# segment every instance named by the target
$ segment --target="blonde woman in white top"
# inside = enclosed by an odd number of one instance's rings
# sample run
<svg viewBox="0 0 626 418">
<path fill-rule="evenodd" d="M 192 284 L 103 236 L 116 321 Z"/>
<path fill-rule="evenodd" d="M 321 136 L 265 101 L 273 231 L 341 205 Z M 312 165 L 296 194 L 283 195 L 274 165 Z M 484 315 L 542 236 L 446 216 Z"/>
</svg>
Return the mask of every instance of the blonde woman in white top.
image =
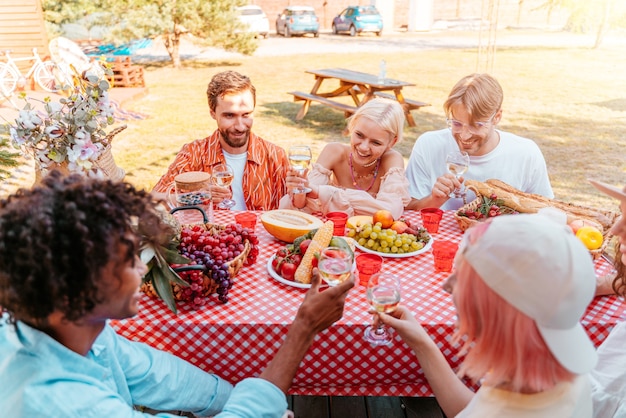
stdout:
<svg viewBox="0 0 626 418">
<path fill-rule="evenodd" d="M 286 179 L 288 193 L 280 200 L 280 208 L 299 209 L 309 212 L 345 211 L 350 215 L 370 215 L 381 209 L 389 210 L 395 218 L 400 217 L 410 199 L 407 180 L 404 174 L 404 160 L 401 154 L 392 148 L 402 139 L 404 123 L 404 113 L 400 104 L 392 100 L 376 98 L 361 106 L 349 120 L 347 127 L 350 137 L 350 144 L 333 142 L 326 145 L 308 174 L 300 176 L 296 170 L 290 170 Z M 312 190 L 306 194 L 306 200 L 300 201 L 294 198 L 294 189 L 306 187 Z"/>
</svg>

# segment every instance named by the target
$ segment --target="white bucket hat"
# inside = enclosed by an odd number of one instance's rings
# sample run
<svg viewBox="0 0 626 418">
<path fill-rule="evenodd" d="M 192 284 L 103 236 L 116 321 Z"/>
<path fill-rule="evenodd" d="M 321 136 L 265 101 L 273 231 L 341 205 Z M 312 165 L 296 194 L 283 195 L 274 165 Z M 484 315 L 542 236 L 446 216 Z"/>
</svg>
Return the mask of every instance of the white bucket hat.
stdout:
<svg viewBox="0 0 626 418">
<path fill-rule="evenodd" d="M 534 320 L 545 342 L 559 363 L 573 373 L 582 374 L 591 370 L 596 364 L 597 356 L 593 345 L 579 321 L 595 294 L 595 271 L 590 253 L 567 225 L 561 224 L 542 214 L 520 214 L 495 217 L 487 230 L 475 243 L 463 245 L 459 251 L 489 287 L 513 306 Z"/>
</svg>

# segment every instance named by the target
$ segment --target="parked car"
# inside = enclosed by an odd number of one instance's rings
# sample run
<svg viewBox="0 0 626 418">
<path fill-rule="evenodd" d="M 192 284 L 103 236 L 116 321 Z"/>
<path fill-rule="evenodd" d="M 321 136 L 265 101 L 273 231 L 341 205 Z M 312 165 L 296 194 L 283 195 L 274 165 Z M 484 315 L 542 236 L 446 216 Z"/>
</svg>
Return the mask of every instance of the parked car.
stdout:
<svg viewBox="0 0 626 418">
<path fill-rule="evenodd" d="M 239 15 L 238 17 L 241 22 L 248 27 L 248 32 L 255 33 L 257 37 L 260 36 L 267 38 L 270 30 L 269 20 L 264 12 L 259 6 L 253 5 L 237 7 Z"/>
<path fill-rule="evenodd" d="M 377 36 L 382 36 L 383 24 L 382 17 L 375 6 L 349 6 L 333 19 L 332 30 L 335 35 L 341 32 L 349 32 L 350 36 L 354 36 L 358 33 L 365 32 L 375 32 Z"/>
<path fill-rule="evenodd" d="M 318 17 L 316 16 L 314 8 L 309 6 L 288 6 L 278 16 L 276 23 L 276 30 L 277 34 L 281 34 L 285 37 L 290 37 L 293 35 L 303 35 L 311 32 L 315 37 L 319 37 L 319 27 L 320 25 Z"/>
</svg>

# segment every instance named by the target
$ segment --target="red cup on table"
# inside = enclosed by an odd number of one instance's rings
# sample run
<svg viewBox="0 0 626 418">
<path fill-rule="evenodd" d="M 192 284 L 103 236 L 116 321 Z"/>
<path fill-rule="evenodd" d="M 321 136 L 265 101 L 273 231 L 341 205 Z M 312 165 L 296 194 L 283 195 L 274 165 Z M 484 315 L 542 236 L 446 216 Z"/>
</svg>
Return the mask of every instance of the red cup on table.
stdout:
<svg viewBox="0 0 626 418">
<path fill-rule="evenodd" d="M 332 221 L 334 225 L 334 229 L 333 236 L 345 236 L 345 228 L 348 218 L 348 214 L 344 212 L 328 212 L 326 215 L 326 219 Z"/>
<path fill-rule="evenodd" d="M 254 230 L 256 225 L 257 219 L 257 214 L 250 212 L 241 212 L 236 214 L 235 215 L 235 219 L 236 223 L 241 225 L 242 227 Z"/>
<path fill-rule="evenodd" d="M 368 253 L 357 255 L 356 260 L 356 266 L 359 276 L 359 285 L 367 286 L 369 280 L 372 275 L 377 273 L 381 270 L 383 262 L 383 258 L 379 255 Z"/>
<path fill-rule="evenodd" d="M 458 249 L 458 244 L 454 243 L 454 242 L 442 240 L 433 242 L 432 252 L 434 259 L 435 272 L 452 272 L 453 263 L 456 253 Z"/>
<path fill-rule="evenodd" d="M 420 211 L 421 215 L 422 223 L 425 229 L 430 233 L 437 233 L 438 231 L 440 222 L 443 216 L 443 210 L 436 208 L 425 208 Z"/>
</svg>

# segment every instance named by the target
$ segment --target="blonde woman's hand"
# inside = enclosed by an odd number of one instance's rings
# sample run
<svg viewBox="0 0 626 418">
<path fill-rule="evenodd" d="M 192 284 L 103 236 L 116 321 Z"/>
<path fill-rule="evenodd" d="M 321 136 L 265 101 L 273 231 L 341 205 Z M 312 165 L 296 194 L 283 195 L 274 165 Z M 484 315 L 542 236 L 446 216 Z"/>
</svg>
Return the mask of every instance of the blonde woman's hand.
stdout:
<svg viewBox="0 0 626 418">
<path fill-rule="evenodd" d="M 296 170 L 290 168 L 287 173 L 286 180 L 286 184 L 288 192 L 292 194 L 294 189 L 301 189 L 308 186 L 308 180 L 306 176 L 308 171 L 305 171 L 302 175 Z"/>
</svg>

